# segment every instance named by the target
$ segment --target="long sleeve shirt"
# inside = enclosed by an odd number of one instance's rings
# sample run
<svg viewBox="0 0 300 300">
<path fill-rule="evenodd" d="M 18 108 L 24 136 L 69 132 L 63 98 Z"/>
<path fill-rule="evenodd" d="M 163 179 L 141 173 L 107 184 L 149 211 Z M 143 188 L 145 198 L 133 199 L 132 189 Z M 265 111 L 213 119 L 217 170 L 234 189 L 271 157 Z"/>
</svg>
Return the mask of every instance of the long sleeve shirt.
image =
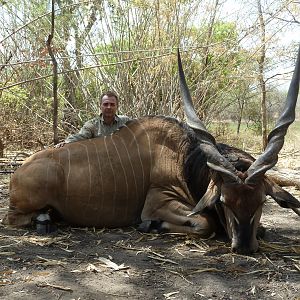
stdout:
<svg viewBox="0 0 300 300">
<path fill-rule="evenodd" d="M 128 121 L 130 120 L 130 118 L 126 116 L 120 115 L 116 115 L 115 118 L 114 122 L 110 125 L 105 124 L 104 121 L 102 114 L 99 115 L 101 116 L 98 116 L 93 119 L 86 122 L 83 126 L 78 133 L 71 135 L 68 136 L 65 141 L 67 143 L 73 142 L 85 139 L 88 139 L 100 136 L 105 136 L 109 135 L 115 131 L 123 125 Z"/>
</svg>

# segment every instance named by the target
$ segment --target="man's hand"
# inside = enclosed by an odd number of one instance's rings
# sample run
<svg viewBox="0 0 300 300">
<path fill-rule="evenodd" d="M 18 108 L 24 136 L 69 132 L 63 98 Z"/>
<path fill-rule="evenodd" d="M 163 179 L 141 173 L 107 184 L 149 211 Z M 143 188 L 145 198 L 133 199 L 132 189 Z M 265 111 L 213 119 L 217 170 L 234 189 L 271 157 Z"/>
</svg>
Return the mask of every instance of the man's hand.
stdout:
<svg viewBox="0 0 300 300">
<path fill-rule="evenodd" d="M 66 143 L 64 140 L 63 142 L 61 142 L 55 145 L 54 148 L 59 148 L 63 147 Z"/>
</svg>

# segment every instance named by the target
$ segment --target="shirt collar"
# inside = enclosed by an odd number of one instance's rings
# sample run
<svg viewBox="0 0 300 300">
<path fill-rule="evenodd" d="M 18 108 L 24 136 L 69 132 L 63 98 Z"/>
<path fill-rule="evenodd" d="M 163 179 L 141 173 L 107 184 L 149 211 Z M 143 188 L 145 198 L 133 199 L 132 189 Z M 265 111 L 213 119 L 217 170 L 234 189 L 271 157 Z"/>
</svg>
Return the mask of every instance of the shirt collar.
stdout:
<svg viewBox="0 0 300 300">
<path fill-rule="evenodd" d="M 116 115 L 115 115 L 113 123 L 117 123 L 118 122 L 120 118 Z M 103 125 L 104 121 L 103 115 L 101 112 L 100 117 L 100 121 Z"/>
</svg>

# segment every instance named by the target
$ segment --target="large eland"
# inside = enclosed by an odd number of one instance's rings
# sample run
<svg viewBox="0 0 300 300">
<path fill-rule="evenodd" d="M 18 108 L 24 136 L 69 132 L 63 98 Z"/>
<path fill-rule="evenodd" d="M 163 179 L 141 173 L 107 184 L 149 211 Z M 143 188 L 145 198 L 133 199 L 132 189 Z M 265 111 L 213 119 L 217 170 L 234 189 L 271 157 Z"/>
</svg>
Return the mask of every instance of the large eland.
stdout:
<svg viewBox="0 0 300 300">
<path fill-rule="evenodd" d="M 180 57 L 178 52 L 179 74 L 187 124 L 170 117 L 152 116 L 132 120 L 112 135 L 67 144 L 63 148 L 43 150 L 33 155 L 13 174 L 10 184 L 10 199 L 9 210 L 3 222 L 15 226 L 26 226 L 50 209 L 57 211 L 65 221 L 78 226 L 106 227 L 110 228 L 140 224 L 140 230 L 151 232 L 176 232 L 196 234 L 200 237 L 210 237 L 222 224 L 232 242 L 232 250 L 239 253 L 250 253 L 258 250 L 257 230 L 266 196 L 270 195 L 280 206 L 297 210 L 300 206 L 300 202 L 264 174 L 276 164 L 288 127 L 295 120 L 295 107 L 299 90 L 300 62 L 300 51 L 284 109 L 275 127 L 268 137 L 268 145 L 265 151 L 255 160 L 248 154 L 238 149 L 222 144 L 218 144 L 196 115 L 185 79 Z"/>
</svg>

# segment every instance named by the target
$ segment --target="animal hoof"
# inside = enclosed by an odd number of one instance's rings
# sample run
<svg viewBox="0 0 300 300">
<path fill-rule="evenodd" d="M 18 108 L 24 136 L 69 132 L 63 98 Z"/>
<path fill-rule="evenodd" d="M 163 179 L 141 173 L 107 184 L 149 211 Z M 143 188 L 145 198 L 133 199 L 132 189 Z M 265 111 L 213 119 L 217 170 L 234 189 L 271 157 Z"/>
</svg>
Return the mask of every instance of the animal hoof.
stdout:
<svg viewBox="0 0 300 300">
<path fill-rule="evenodd" d="M 37 234 L 42 235 L 52 234 L 56 232 L 57 231 L 57 227 L 56 225 L 51 223 L 45 224 L 38 224 L 37 222 L 36 226 Z"/>
<path fill-rule="evenodd" d="M 145 221 L 144 221 L 140 224 L 139 225 L 137 229 L 138 229 L 138 231 L 146 233 L 156 233 L 161 232 L 161 227 L 162 221 L 154 220 L 147 220 Z"/>
<path fill-rule="evenodd" d="M 51 221 L 50 217 L 48 213 L 44 214 L 41 214 L 37 217 L 36 222 L 36 226 L 37 234 L 44 235 L 51 234 L 57 231 L 57 226 L 51 222 Z"/>
</svg>

